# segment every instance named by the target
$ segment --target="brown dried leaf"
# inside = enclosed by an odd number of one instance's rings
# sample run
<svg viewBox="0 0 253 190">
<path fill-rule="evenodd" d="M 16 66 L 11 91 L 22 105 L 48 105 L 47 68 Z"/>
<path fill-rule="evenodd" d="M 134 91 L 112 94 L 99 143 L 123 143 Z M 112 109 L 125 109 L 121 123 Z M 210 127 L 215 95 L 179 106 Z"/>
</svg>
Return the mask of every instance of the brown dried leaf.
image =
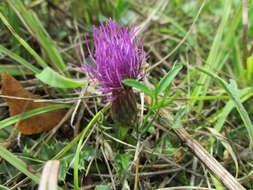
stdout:
<svg viewBox="0 0 253 190">
<path fill-rule="evenodd" d="M 54 127 L 64 116 L 67 110 L 55 110 L 49 112 L 38 115 L 21 121 L 16 125 L 19 131 L 24 134 L 27 135 L 37 134 L 50 129 Z M 20 83 L 14 78 L 6 72 L 2 72 L 2 94 L 6 96 L 10 96 L 22 98 L 37 99 L 41 99 L 40 96 L 31 93 L 24 89 Z M 9 107 L 10 114 L 11 116 L 25 112 L 31 110 L 38 108 L 45 107 L 53 104 L 54 103 L 42 102 L 35 102 L 32 100 L 24 100 L 9 98 L 4 98 L 7 103 Z"/>
</svg>

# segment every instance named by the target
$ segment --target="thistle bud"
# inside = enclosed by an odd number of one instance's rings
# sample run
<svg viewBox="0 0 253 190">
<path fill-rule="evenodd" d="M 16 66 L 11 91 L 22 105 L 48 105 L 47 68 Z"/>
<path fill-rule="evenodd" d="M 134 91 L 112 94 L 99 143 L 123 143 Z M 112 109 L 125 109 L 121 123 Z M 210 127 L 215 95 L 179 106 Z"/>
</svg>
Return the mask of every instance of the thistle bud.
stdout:
<svg viewBox="0 0 253 190">
<path fill-rule="evenodd" d="M 132 89 L 129 88 L 129 89 L 122 91 L 117 94 L 113 95 L 117 97 L 112 103 L 111 112 L 112 120 L 113 118 L 114 122 L 120 124 L 120 126 L 125 127 L 131 127 L 136 125 L 137 117 L 137 107 L 136 98 L 134 93 Z"/>
<path fill-rule="evenodd" d="M 136 121 L 136 113 L 137 109 L 135 96 L 134 95 L 133 90 L 123 85 L 123 80 L 128 78 L 133 79 L 137 79 L 141 74 L 141 67 L 145 60 L 145 54 L 142 41 L 139 37 L 138 40 L 135 35 L 136 32 L 134 26 L 130 30 L 122 25 L 118 25 L 117 22 L 110 19 L 105 26 L 102 22 L 99 28 L 94 27 L 93 35 L 95 51 L 94 56 L 91 52 L 87 40 L 86 43 L 90 59 L 92 64 L 88 64 L 84 57 L 83 62 L 82 69 L 87 72 L 90 77 L 98 84 L 98 86 L 105 95 L 107 102 L 112 102 L 112 110 L 111 108 L 112 117 L 115 121 L 122 124 L 124 123 L 124 126 L 131 125 Z"/>
</svg>

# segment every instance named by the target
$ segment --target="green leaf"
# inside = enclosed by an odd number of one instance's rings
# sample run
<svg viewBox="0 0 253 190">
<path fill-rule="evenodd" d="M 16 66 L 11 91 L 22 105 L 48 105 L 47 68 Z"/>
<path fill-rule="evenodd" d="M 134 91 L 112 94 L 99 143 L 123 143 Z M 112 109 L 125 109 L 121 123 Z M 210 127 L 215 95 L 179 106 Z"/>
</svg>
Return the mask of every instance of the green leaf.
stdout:
<svg viewBox="0 0 253 190">
<path fill-rule="evenodd" d="M 44 83 L 49 85 L 53 87 L 66 89 L 68 88 L 72 88 L 83 87 L 85 84 L 85 82 L 80 80 L 74 80 L 63 76 L 58 73 L 49 67 L 46 67 L 42 72 L 36 75 L 37 78 Z"/>
<path fill-rule="evenodd" d="M 165 101 L 161 102 L 162 104 L 158 106 L 162 107 L 165 107 L 173 103 L 173 101 L 177 98 L 179 97 L 177 96 L 180 96 L 182 92 L 181 90 L 178 90 L 175 92 L 176 93 L 171 96 L 166 98 Z"/>
<path fill-rule="evenodd" d="M 119 179 L 120 178 L 125 175 L 128 171 L 128 170 L 133 158 L 133 154 L 132 156 L 129 152 L 125 153 L 117 153 L 115 156 L 116 167 L 119 175 Z"/>
<path fill-rule="evenodd" d="M 251 83 L 252 83 L 253 86 L 253 55 L 249 56 L 251 57 L 248 57 L 247 62 L 247 72 L 246 70 L 247 74 L 247 80 Z"/>
<path fill-rule="evenodd" d="M 9 72 L 7 73 L 13 76 L 18 76 L 26 74 L 27 72 L 30 73 L 23 67 L 19 66 L 10 64 L 6 65 L 2 65 L 1 63 L 0 68 L 0 73 L 1 75 L 4 71 Z"/>
<path fill-rule="evenodd" d="M 181 120 L 182 118 L 185 114 L 187 110 L 186 107 L 182 107 L 176 114 L 177 115 L 173 116 L 173 123 L 167 118 L 162 118 L 162 121 L 166 123 L 165 124 L 174 129 L 181 128 L 183 127 L 181 123 Z"/>
<path fill-rule="evenodd" d="M 131 163 L 132 159 L 132 155 L 125 153 L 126 154 L 121 154 L 120 157 L 122 168 L 126 171 L 127 171 Z"/>
<path fill-rule="evenodd" d="M 80 153 L 83 147 L 82 147 L 84 139 L 93 125 L 98 121 L 100 117 L 103 113 L 104 112 L 108 110 L 110 106 L 109 105 L 111 104 L 107 104 L 107 106 L 106 106 L 95 115 L 89 123 L 78 136 L 77 136 L 61 151 L 54 157 L 55 159 L 60 157 L 63 153 L 69 150 L 73 144 L 74 144 L 78 142 L 77 148 L 75 153 L 74 168 L 74 189 L 77 190 L 79 189 L 78 180 L 79 179 L 78 175 L 79 163 L 79 159 Z"/>
<path fill-rule="evenodd" d="M 235 105 L 233 100 L 231 99 L 230 99 L 223 108 L 224 109 L 220 110 L 217 111 L 207 118 L 207 121 L 212 123 L 216 121 L 216 123 L 213 128 L 218 132 L 220 132 L 221 131 L 224 124 L 227 118 L 227 117 L 231 112 L 234 109 Z M 241 103 L 242 103 L 248 100 L 252 97 L 253 97 L 253 88 L 246 88 L 239 91 L 239 92 Z M 215 142 L 216 138 L 212 137 L 210 137 L 210 140 L 209 147 L 213 147 L 213 146 Z"/>
<path fill-rule="evenodd" d="M 9 190 L 9 188 L 5 186 L 1 185 L 0 184 L 0 189 L 5 190 Z"/>
<path fill-rule="evenodd" d="M 109 185 L 97 185 L 95 189 L 96 190 L 111 190 L 111 189 Z"/>
<path fill-rule="evenodd" d="M 185 115 L 186 111 L 186 107 L 183 106 L 176 114 L 174 117 L 174 121 L 179 121 L 177 120 L 183 119 L 181 118 Z"/>
<path fill-rule="evenodd" d="M 223 190 L 223 186 L 222 185 L 216 177 L 210 173 L 209 173 L 213 182 L 215 186 L 216 190 Z"/>
<path fill-rule="evenodd" d="M 0 18 L 4 24 L 10 31 L 12 34 L 26 50 L 35 58 L 39 65 L 40 64 L 43 68 L 47 67 L 47 65 L 43 59 L 39 56 L 27 42 L 17 34 L 13 28 L 9 23 L 8 21 L 0 11 Z"/>
<path fill-rule="evenodd" d="M 253 145 L 253 126 L 248 114 L 246 110 L 241 102 L 239 93 L 238 92 L 237 86 L 234 80 L 229 80 L 232 82 L 229 84 L 221 78 L 212 72 L 205 69 L 201 68 L 198 67 L 197 69 L 213 78 L 213 79 L 221 85 L 233 101 L 242 119 L 247 130 L 249 135 L 251 145 Z"/>
<path fill-rule="evenodd" d="M 232 110 L 235 106 L 233 102 L 233 100 L 229 100 L 223 108 L 219 115 L 218 114 L 219 118 L 218 117 L 217 121 L 214 127 L 218 132 L 222 129 L 222 127 L 225 122 L 227 117 Z M 247 89 L 240 90 L 239 95 L 240 93 L 240 99 L 242 103 L 247 100 L 251 98 L 253 95 L 253 88 L 245 88 Z"/>
<path fill-rule="evenodd" d="M 12 165 L 21 172 L 23 173 L 31 179 L 38 184 L 40 182 L 40 178 L 39 176 L 32 173 L 27 170 L 27 165 L 20 159 L 15 155 L 14 154 L 10 152 L 2 146 L 0 146 L 0 157 L 2 158 Z"/>
<path fill-rule="evenodd" d="M 54 66 L 58 67 L 59 69 L 63 71 L 66 67 L 66 66 L 59 52 L 55 43 L 48 34 L 43 26 L 43 25 L 35 13 L 32 9 L 28 9 L 23 3 L 22 1 L 18 0 L 10 0 L 6 2 L 12 7 L 12 8 L 16 13 L 17 15 L 24 24 L 30 33 L 34 38 L 34 39 L 38 41 L 45 51 L 47 56 L 48 56 L 51 61 L 51 65 Z"/>
<path fill-rule="evenodd" d="M 40 150 L 39 159 L 45 161 L 49 160 L 54 156 L 55 152 L 55 144 L 51 144 L 49 146 L 49 144 L 44 142 L 40 147 Z"/>
<path fill-rule="evenodd" d="M 178 64 L 174 66 L 160 81 L 158 85 L 158 95 L 164 91 L 171 83 L 175 77 L 176 77 L 179 72 L 183 67 L 182 65 Z"/>
<path fill-rule="evenodd" d="M 24 66 L 30 70 L 34 73 L 36 74 L 40 72 L 40 69 L 39 69 L 31 64 L 31 63 L 28 62 L 24 59 L 18 55 L 14 53 L 11 51 L 10 51 L 1 45 L 0 46 L 0 53 L 2 53 L 8 56 L 17 62 Z"/>
<path fill-rule="evenodd" d="M 151 97 L 153 96 L 153 92 L 144 84 L 136 80 L 132 79 L 125 79 L 123 82 L 124 84 L 128 86 L 133 87 L 143 92 L 147 95 L 151 96 Z"/>
<path fill-rule="evenodd" d="M 40 180 L 40 175 L 31 173 L 27 168 L 28 168 L 25 162 L 20 159 L 15 155 L 2 146 L 0 146 L 0 157 L 7 161 L 9 163 L 13 166 L 18 170 L 34 181 L 37 184 L 39 184 Z M 62 188 L 58 187 L 57 188 L 58 190 L 62 190 Z"/>
<path fill-rule="evenodd" d="M 231 50 L 231 43 L 234 38 L 234 34 L 236 30 L 239 25 L 241 18 L 241 8 L 239 8 L 232 21 L 230 25 L 229 19 L 230 14 L 232 5 L 232 1 L 230 0 L 226 0 L 224 1 L 223 2 L 223 15 L 222 19 L 220 23 L 214 39 L 204 67 L 209 70 L 214 71 L 212 70 L 219 71 L 222 67 L 224 61 L 223 61 L 226 57 L 227 52 Z M 198 85 L 193 89 L 191 96 L 193 96 L 206 95 L 210 82 L 210 80 L 206 75 L 202 74 L 201 74 L 197 82 Z M 224 36 L 224 40 L 222 40 L 225 28 L 228 22 L 229 22 L 229 26 L 228 33 Z M 197 100 L 193 100 L 190 102 L 191 108 L 196 104 Z M 203 101 L 200 101 L 201 104 L 203 104 Z"/>
<path fill-rule="evenodd" d="M 156 131 L 154 126 L 152 124 L 148 129 L 147 131 L 151 134 L 156 134 Z"/>
<path fill-rule="evenodd" d="M 129 2 L 124 0 L 116 0 L 114 11 L 114 16 L 117 21 L 121 21 L 120 20 L 125 18 L 121 17 L 129 10 Z"/>
<path fill-rule="evenodd" d="M 51 111 L 59 109 L 69 108 L 70 106 L 66 104 L 54 104 L 56 105 L 52 105 L 45 107 L 43 107 L 31 110 L 14 116 L 12 116 L 6 119 L 0 121 L 0 130 L 13 124 L 17 122 L 31 117 L 37 115 Z"/>
<path fill-rule="evenodd" d="M 65 181 L 66 176 L 69 169 L 69 162 L 68 161 L 63 159 L 64 160 L 60 160 L 60 164 L 59 177 L 60 182 L 61 181 Z"/>
</svg>

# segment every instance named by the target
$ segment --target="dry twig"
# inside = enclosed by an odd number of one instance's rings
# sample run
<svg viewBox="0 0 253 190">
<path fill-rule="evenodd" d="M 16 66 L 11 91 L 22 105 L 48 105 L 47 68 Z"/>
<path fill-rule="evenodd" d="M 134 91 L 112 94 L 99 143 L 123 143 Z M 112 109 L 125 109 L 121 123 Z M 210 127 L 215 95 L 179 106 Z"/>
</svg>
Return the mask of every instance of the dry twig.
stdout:
<svg viewBox="0 0 253 190">
<path fill-rule="evenodd" d="M 43 170 L 41 179 L 40 181 L 39 190 L 57 190 L 57 185 L 59 170 L 59 166 L 60 164 L 58 160 L 49 160 L 51 161 L 47 161 L 45 165 Z"/>
</svg>

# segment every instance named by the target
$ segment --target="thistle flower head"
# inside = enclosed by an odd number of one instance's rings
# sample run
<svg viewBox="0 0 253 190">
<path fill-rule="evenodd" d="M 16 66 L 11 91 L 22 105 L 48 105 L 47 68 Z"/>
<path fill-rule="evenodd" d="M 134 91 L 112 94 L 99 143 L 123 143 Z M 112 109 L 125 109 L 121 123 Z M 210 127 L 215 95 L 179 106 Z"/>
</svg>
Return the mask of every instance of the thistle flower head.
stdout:
<svg viewBox="0 0 253 190">
<path fill-rule="evenodd" d="M 99 28 L 94 27 L 93 33 L 94 45 L 95 49 L 94 56 L 90 50 L 90 49 L 86 38 L 86 42 L 88 51 L 91 62 L 89 65 L 84 58 L 84 64 L 82 65 L 82 69 L 87 72 L 94 81 L 98 82 L 99 86 L 107 98 L 107 101 L 112 101 L 117 99 L 117 95 L 128 88 L 123 85 L 123 80 L 129 78 L 133 79 L 137 79 L 141 72 L 141 66 L 144 62 L 145 58 L 145 53 L 143 48 L 143 44 L 141 40 L 135 37 L 135 30 L 134 25 L 130 30 L 122 25 L 118 25 L 117 22 L 110 19 L 105 26 L 102 22 Z"/>
</svg>

